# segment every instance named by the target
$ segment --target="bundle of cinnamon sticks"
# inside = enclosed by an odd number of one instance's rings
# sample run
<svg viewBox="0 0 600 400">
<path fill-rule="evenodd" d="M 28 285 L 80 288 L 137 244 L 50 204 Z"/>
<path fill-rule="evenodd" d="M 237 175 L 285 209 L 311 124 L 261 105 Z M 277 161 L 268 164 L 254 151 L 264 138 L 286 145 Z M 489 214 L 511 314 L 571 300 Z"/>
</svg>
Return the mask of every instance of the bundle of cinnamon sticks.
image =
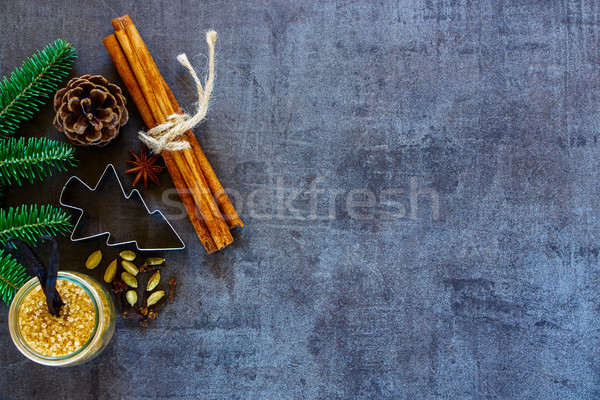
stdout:
<svg viewBox="0 0 600 400">
<path fill-rule="evenodd" d="M 234 241 L 229 229 L 243 225 L 241 220 L 210 165 L 192 130 L 185 133 L 181 140 L 185 140 L 190 144 L 189 148 L 176 151 L 162 151 L 161 154 L 187 213 L 200 239 L 208 253 L 221 249 Z M 115 66 L 149 130 L 166 121 L 167 117 L 175 113 L 182 114 L 178 103 L 160 73 L 157 66 L 130 17 L 126 15 L 111 21 L 116 33 L 105 38 L 103 42 Z"/>
</svg>

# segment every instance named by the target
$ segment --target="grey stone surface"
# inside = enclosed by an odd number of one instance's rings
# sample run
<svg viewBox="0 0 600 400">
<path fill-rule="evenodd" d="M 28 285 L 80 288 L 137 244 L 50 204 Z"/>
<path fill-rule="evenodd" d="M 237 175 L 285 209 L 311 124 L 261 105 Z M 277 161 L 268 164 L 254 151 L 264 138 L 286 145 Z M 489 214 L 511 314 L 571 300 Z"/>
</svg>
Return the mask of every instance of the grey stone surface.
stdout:
<svg viewBox="0 0 600 400">
<path fill-rule="evenodd" d="M 412 399 L 416 398 L 589 399 L 600 397 L 598 357 L 599 209 L 600 50 L 600 3 L 592 1 L 295 1 L 281 2 L 227 1 L 0 2 L 0 73 L 5 76 L 25 57 L 59 36 L 73 42 L 80 54 L 72 74 L 100 73 L 121 84 L 100 40 L 111 32 L 110 19 L 129 12 L 180 102 L 191 110 L 194 97 L 189 78 L 174 58 L 183 51 L 200 70 L 206 63 L 203 31 L 211 27 L 219 31 L 216 90 L 209 117 L 199 131 L 202 145 L 224 185 L 232 190 L 246 227 L 235 231 L 235 244 L 218 254 L 206 256 L 189 223 L 165 196 L 173 191 L 167 175 L 162 176 L 163 186 L 142 191 L 149 204 L 166 212 L 187 243 L 187 250 L 168 253 L 168 272 L 179 276 L 178 298 L 145 330 L 128 321 L 118 321 L 113 341 L 100 357 L 80 367 L 54 370 L 27 362 L 10 342 L 6 306 L 0 307 L 0 385 L 2 398 L 152 399 Z M 136 111 L 116 142 L 103 149 L 79 149 L 80 166 L 35 185 L 9 189 L 6 204 L 57 202 L 62 184 L 74 173 L 93 184 L 109 161 L 123 172 L 128 148 L 139 149 L 135 133 L 143 125 Z M 109 260 L 121 249 L 106 248 L 101 241 L 74 244 L 61 239 L 63 268 L 81 270 L 88 253 L 101 247 Z M 61 137 L 51 126 L 53 114 L 49 105 L 18 132 L 25 136 Z"/>
</svg>

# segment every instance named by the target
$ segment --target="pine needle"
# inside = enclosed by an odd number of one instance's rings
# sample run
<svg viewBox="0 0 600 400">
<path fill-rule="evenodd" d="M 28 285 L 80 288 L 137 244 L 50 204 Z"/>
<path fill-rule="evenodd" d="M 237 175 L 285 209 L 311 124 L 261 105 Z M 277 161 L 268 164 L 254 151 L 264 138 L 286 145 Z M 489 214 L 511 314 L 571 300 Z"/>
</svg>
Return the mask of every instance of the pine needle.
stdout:
<svg viewBox="0 0 600 400">
<path fill-rule="evenodd" d="M 29 277 L 26 273 L 25 267 L 19 264 L 16 260 L 11 257 L 11 255 L 6 253 L 2 250 L 0 250 L 0 297 L 4 302 L 8 304 L 18 290 L 29 278 Z"/>
<path fill-rule="evenodd" d="M 22 65 L 14 70 L 8 78 L 4 77 L 0 85 L 0 138 L 5 138 L 14 132 L 21 122 L 30 119 L 40 106 L 44 104 L 44 99 L 56 91 L 60 82 L 68 73 L 70 66 L 76 55 L 75 50 L 72 45 L 62 39 L 58 39 L 24 61 Z"/>
<path fill-rule="evenodd" d="M 42 179 L 52 174 L 52 167 L 60 171 L 66 170 L 68 166 L 74 166 L 75 162 L 74 155 L 75 151 L 74 147 L 68 143 L 51 140 L 44 138 L 34 138 L 30 139 L 26 142 L 24 138 L 17 139 L 12 138 L 7 140 L 0 140 L 0 185 L 8 185 L 13 183 L 22 184 L 22 179 L 26 179 L 32 184 L 35 178 Z"/>
<path fill-rule="evenodd" d="M 15 237 L 20 239 L 31 245 L 35 244 L 39 240 L 40 236 L 46 235 L 55 236 L 58 234 L 68 234 L 73 226 L 70 222 L 70 216 L 66 211 L 47 205 L 43 206 L 33 205 L 28 206 L 23 205 L 15 208 L 11 207 L 7 210 L 0 210 L 0 241 L 4 246 L 8 237 Z"/>
</svg>

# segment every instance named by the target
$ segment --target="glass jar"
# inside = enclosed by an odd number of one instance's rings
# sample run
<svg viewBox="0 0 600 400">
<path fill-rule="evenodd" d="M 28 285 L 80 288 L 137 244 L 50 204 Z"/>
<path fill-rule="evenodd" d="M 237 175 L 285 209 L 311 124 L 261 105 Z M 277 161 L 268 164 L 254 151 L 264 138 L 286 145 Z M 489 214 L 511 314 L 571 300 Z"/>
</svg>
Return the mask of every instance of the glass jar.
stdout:
<svg viewBox="0 0 600 400">
<path fill-rule="evenodd" d="M 103 286 L 91 277 L 77 272 L 69 271 L 58 271 L 58 279 L 72 282 L 85 291 L 91 300 L 95 313 L 95 320 L 91 334 L 88 340 L 77 350 L 64 356 L 54 357 L 43 355 L 33 349 L 25 340 L 20 330 L 19 319 L 19 311 L 24 301 L 33 289 L 40 286 L 39 279 L 33 278 L 25 283 L 16 294 L 11 304 L 8 317 L 10 334 L 13 341 L 21 353 L 31 360 L 37 363 L 50 366 L 72 366 L 86 362 L 97 356 L 108 344 L 113 334 L 115 326 L 115 308 L 111 296 Z"/>
</svg>

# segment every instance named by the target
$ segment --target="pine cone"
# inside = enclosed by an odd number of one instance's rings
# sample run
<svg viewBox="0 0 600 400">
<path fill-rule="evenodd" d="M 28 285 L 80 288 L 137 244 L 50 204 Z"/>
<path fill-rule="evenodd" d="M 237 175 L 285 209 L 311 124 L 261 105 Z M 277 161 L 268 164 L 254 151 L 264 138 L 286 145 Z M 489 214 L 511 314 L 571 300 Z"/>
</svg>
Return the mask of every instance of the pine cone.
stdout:
<svg viewBox="0 0 600 400">
<path fill-rule="evenodd" d="M 63 132 L 73 144 L 85 146 L 95 145 L 103 146 L 118 135 L 120 127 L 128 121 L 128 113 L 125 106 L 126 101 L 119 87 L 110 83 L 100 75 L 85 75 L 79 78 L 74 78 L 69 81 L 66 87 L 57 91 L 54 98 L 54 108 L 57 113 L 54 120 L 54 125 L 58 131 Z"/>
</svg>

